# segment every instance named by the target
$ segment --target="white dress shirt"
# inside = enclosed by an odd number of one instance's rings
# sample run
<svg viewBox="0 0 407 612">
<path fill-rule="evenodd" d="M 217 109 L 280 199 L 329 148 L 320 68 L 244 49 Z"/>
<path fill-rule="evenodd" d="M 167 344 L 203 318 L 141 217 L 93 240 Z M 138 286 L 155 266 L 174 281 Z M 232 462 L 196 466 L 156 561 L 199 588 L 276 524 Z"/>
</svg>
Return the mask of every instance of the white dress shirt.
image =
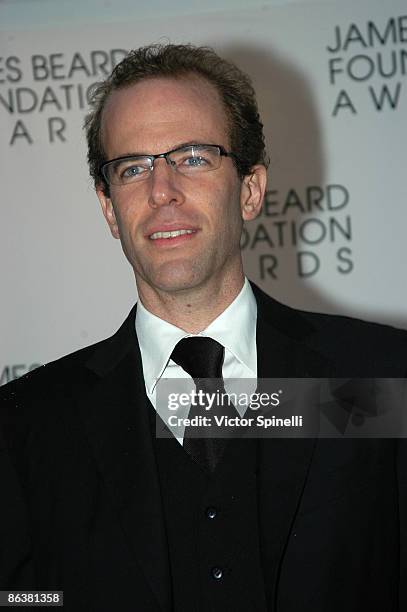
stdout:
<svg viewBox="0 0 407 612">
<path fill-rule="evenodd" d="M 137 307 L 135 326 L 140 348 L 146 392 L 154 408 L 157 409 L 156 402 L 156 384 L 162 378 L 175 378 L 190 379 L 192 378 L 176 363 L 170 357 L 175 346 L 181 339 L 196 336 L 210 337 L 225 347 L 224 359 L 222 373 L 225 383 L 225 388 L 228 393 L 233 392 L 233 379 L 249 379 L 253 382 L 250 386 L 251 393 L 256 389 L 257 379 L 257 355 L 256 336 L 257 304 L 249 282 L 246 278 L 242 289 L 233 302 L 204 330 L 198 334 L 190 334 L 170 323 L 158 317 L 147 310 L 139 300 Z M 241 417 L 246 410 L 246 406 L 240 405 L 236 407 Z M 189 410 L 189 406 L 179 413 L 179 417 L 187 417 Z M 183 444 L 183 437 L 177 437 L 178 441 Z"/>
</svg>

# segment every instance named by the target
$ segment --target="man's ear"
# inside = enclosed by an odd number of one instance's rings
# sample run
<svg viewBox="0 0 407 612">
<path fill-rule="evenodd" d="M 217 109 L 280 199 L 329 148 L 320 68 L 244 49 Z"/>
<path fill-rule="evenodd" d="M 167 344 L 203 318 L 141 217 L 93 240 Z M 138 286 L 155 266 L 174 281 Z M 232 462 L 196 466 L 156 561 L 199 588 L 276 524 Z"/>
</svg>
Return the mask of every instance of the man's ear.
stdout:
<svg viewBox="0 0 407 612">
<path fill-rule="evenodd" d="M 101 205 L 102 211 L 110 229 L 111 233 L 114 238 L 119 239 L 120 237 L 116 218 L 111 198 L 106 195 L 104 189 L 104 185 L 100 185 L 96 187 L 96 191 L 99 201 Z"/>
<path fill-rule="evenodd" d="M 255 219 L 259 214 L 261 210 L 265 193 L 267 181 L 267 171 L 264 165 L 259 164 L 252 167 L 250 173 L 243 178 L 241 189 L 241 197 L 240 201 L 242 217 L 244 221 L 249 221 Z"/>
</svg>

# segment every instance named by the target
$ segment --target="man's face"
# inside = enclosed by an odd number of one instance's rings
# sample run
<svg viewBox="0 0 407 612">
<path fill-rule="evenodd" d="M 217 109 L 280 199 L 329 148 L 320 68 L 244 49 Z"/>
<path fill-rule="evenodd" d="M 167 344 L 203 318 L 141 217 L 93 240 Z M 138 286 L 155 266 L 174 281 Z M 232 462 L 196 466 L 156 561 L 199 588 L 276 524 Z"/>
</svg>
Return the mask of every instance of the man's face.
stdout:
<svg viewBox="0 0 407 612">
<path fill-rule="evenodd" d="M 104 214 L 114 237 L 120 238 L 123 250 L 134 270 L 139 291 L 173 292 L 202 286 L 209 283 L 230 283 L 241 271 L 240 238 L 243 218 L 256 216 L 249 201 L 253 198 L 249 177 L 241 183 L 231 157 L 222 157 L 219 169 L 193 176 L 181 175 L 162 159 L 156 159 L 153 170 L 148 178 L 140 182 L 119 186 L 111 185 L 109 199 L 104 195 L 101 188 L 97 190 Z M 109 98 L 103 113 L 102 136 L 107 159 L 136 154 L 158 154 L 188 143 L 217 144 L 230 151 L 226 115 L 216 90 L 210 83 L 192 76 L 188 78 L 178 79 L 163 78 L 149 79 L 113 93 Z M 176 237 L 156 239 L 158 233 L 183 229 L 193 231 Z"/>
</svg>

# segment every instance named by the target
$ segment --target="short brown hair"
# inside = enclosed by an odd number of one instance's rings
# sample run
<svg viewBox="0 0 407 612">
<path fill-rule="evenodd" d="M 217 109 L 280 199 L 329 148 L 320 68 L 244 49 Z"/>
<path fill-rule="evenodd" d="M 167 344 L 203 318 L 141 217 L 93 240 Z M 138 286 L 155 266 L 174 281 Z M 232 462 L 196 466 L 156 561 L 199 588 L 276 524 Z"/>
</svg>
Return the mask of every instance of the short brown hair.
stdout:
<svg viewBox="0 0 407 612">
<path fill-rule="evenodd" d="M 241 178 L 250 173 L 251 168 L 256 164 L 268 165 L 268 158 L 266 153 L 262 123 L 259 116 L 254 90 L 249 77 L 233 64 L 219 57 L 212 48 L 187 44 L 183 45 L 167 44 L 152 44 L 132 51 L 118 64 L 107 79 L 96 86 L 90 100 L 91 110 L 86 117 L 84 126 L 86 131 L 88 147 L 88 160 L 90 172 L 96 185 L 102 184 L 108 193 L 108 187 L 99 171 L 100 167 L 106 160 L 101 133 L 101 123 L 103 110 L 107 99 L 111 92 L 127 87 L 147 78 L 162 77 L 178 78 L 193 74 L 204 78 L 215 86 L 225 107 L 229 124 L 229 135 L 231 150 L 237 156 L 235 161 L 238 173 Z"/>
</svg>

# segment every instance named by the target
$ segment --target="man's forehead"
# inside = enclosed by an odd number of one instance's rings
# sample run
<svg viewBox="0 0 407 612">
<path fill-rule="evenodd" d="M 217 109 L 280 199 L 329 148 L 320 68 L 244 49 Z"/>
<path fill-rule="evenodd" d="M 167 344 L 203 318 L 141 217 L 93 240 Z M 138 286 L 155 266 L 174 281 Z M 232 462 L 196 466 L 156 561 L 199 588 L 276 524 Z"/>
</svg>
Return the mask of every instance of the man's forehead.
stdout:
<svg viewBox="0 0 407 612">
<path fill-rule="evenodd" d="M 113 91 L 106 102 L 102 119 L 102 133 L 109 141 L 116 140 L 117 130 L 126 135 L 137 127 L 138 135 L 143 141 L 143 131 L 150 135 L 168 130 L 170 132 L 177 126 L 182 131 L 188 132 L 192 130 L 199 136 L 204 137 L 207 130 L 209 135 L 223 139 L 227 131 L 227 119 L 225 110 L 219 94 L 214 85 L 208 81 L 195 75 L 186 75 L 179 78 L 165 77 L 147 78 L 121 89 Z M 194 134 L 185 133 L 185 138 L 180 134 L 180 139 L 189 141 L 194 138 Z M 227 145 L 226 141 L 217 143 Z"/>
<path fill-rule="evenodd" d="M 138 82 L 113 91 L 107 98 L 104 109 L 104 116 L 111 116 L 117 113 L 121 113 L 129 108 L 136 108 L 147 112 L 156 110 L 162 114 L 166 114 L 166 109 L 173 105 L 182 108 L 190 104 L 210 107 L 220 113 L 224 112 L 222 101 L 216 87 L 209 81 L 201 77 L 193 75 L 186 75 L 177 78 L 171 77 L 149 77 Z"/>
</svg>

